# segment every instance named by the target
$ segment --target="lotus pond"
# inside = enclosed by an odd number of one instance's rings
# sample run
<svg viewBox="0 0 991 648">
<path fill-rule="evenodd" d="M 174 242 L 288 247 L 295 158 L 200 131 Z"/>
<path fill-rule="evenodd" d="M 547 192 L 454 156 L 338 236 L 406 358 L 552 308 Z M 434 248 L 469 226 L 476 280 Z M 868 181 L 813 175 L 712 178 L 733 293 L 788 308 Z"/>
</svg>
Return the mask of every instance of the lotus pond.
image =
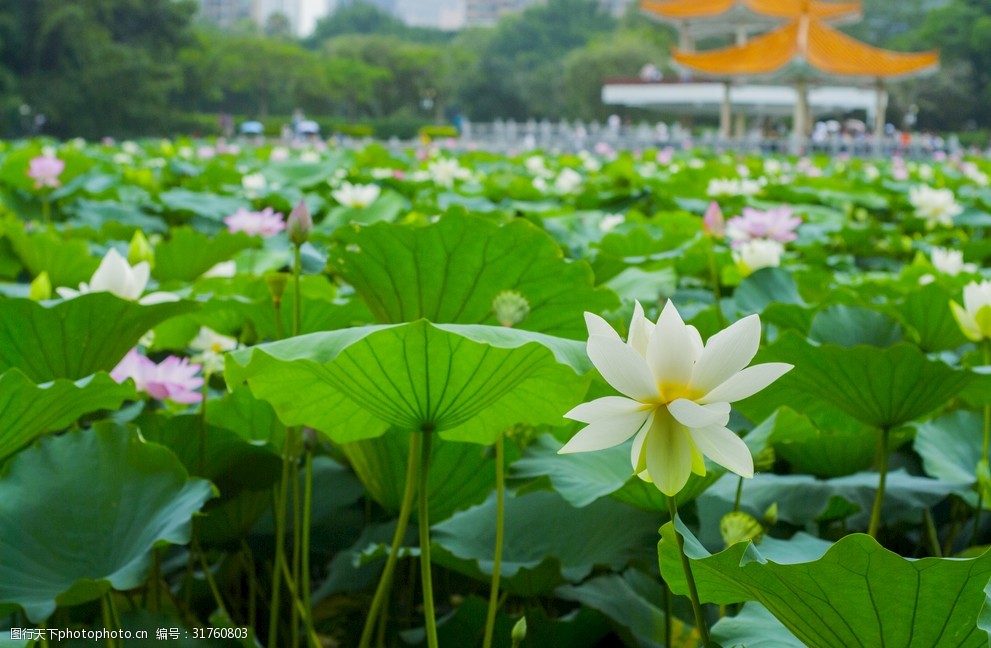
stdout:
<svg viewBox="0 0 991 648">
<path fill-rule="evenodd" d="M 508 156 L 444 149 L 281 147 L 162 141 L 106 143 L 28 141 L 0 146 L 0 629 L 0 645 L 381 646 L 814 646 L 987 646 L 991 629 L 991 471 L 987 462 L 991 433 L 991 165 L 979 158 L 890 159 L 782 158 L 658 150 Z"/>
</svg>

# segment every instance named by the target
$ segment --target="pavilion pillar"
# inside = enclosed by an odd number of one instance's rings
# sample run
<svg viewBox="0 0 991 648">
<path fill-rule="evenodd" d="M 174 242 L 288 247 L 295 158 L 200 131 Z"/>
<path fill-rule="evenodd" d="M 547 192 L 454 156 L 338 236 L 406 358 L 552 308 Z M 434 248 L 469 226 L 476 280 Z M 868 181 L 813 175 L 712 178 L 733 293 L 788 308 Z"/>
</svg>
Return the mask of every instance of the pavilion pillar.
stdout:
<svg viewBox="0 0 991 648">
<path fill-rule="evenodd" d="M 884 135 L 884 129 L 886 122 L 886 113 L 888 98 L 888 93 L 881 79 L 879 78 L 875 87 L 876 93 L 876 101 L 874 115 L 873 137 L 875 154 L 881 155 Z"/>
<path fill-rule="evenodd" d="M 791 153 L 794 155 L 801 155 L 804 151 L 808 126 L 807 122 L 809 113 L 808 106 L 808 87 L 806 79 L 798 79 L 796 82 L 796 99 L 793 112 L 793 117 L 791 143 Z"/>
<path fill-rule="evenodd" d="M 720 113 L 720 137 L 722 141 L 728 141 L 731 137 L 731 84 L 729 80 L 723 82 L 723 95 Z"/>
</svg>

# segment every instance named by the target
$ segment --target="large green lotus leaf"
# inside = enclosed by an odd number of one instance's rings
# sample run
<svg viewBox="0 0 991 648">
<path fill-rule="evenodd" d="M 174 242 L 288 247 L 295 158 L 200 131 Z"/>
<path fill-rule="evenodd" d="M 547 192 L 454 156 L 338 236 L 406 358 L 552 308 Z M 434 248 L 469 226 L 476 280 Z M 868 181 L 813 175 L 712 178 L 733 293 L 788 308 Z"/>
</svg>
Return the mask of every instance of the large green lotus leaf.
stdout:
<svg viewBox="0 0 991 648">
<path fill-rule="evenodd" d="M 890 346 L 904 339 L 902 329 L 898 322 L 883 313 L 863 307 L 837 304 L 820 311 L 813 318 L 809 332 L 809 338 L 817 342 L 834 344 L 845 347 L 852 347 L 858 345 L 869 345 L 879 347 Z"/>
<path fill-rule="evenodd" d="M 551 435 L 546 433 L 534 441 L 526 450 L 523 456 L 513 464 L 509 477 L 517 479 L 535 479 L 548 477 L 553 488 L 571 505 L 578 508 L 583 507 L 622 488 L 630 479 L 633 471 L 630 462 L 630 444 L 623 444 L 599 451 L 561 455 L 556 454 L 563 445 Z"/>
<path fill-rule="evenodd" d="M 496 467 L 494 456 L 488 448 L 472 444 L 442 442 L 431 444 L 431 468 L 429 476 L 430 521 L 441 521 L 457 511 L 482 502 L 494 487 Z M 401 429 L 379 437 L 345 444 L 340 448 L 371 497 L 381 505 L 393 511 L 398 511 L 402 497 L 409 449 L 409 434 Z"/>
<path fill-rule="evenodd" d="M 919 346 L 927 353 L 956 349 L 967 342 L 952 314 L 949 305 L 950 300 L 956 297 L 938 284 L 933 283 L 914 290 L 904 301 L 897 306 L 897 312 L 906 324 L 914 330 L 918 337 Z"/>
<path fill-rule="evenodd" d="M 0 602 L 20 604 L 31 621 L 38 622 L 49 616 L 57 605 L 71 605 L 96 599 L 109 589 L 127 590 L 139 586 L 146 577 L 153 547 L 161 543 L 187 543 L 193 516 L 212 495 L 212 488 L 206 480 L 191 479 L 173 454 L 165 448 L 145 442 L 131 430 L 110 427 L 100 430 L 85 430 L 45 439 L 11 459 L 0 474 Z"/>
<path fill-rule="evenodd" d="M 173 229 L 170 239 L 156 246 L 153 276 L 160 281 L 192 281 L 217 264 L 231 259 L 236 253 L 248 248 L 259 246 L 260 240 L 242 232 L 234 233 L 223 231 L 211 237 L 187 227 Z"/>
<path fill-rule="evenodd" d="M 315 228 L 316 233 L 332 234 L 340 227 L 352 223 L 366 225 L 383 221 L 388 222 L 394 221 L 403 213 L 409 211 L 410 203 L 406 198 L 395 191 L 384 191 L 372 204 L 365 207 L 359 207 L 337 206 L 330 209 L 327 215 Z"/>
<path fill-rule="evenodd" d="M 438 222 L 424 227 L 383 223 L 364 228 L 358 227 L 341 229 L 330 255 L 330 264 L 353 286 L 380 322 L 394 323 L 424 318 L 432 321 L 471 324 L 499 324 L 493 311 L 493 300 L 503 291 L 517 291 L 527 300 L 531 312 L 515 327 L 576 339 L 587 337 L 583 311 L 601 312 L 618 306 L 618 298 L 608 290 L 594 287 L 592 273 L 585 262 L 568 262 L 552 238 L 527 221 L 517 220 L 501 225 L 476 216 L 442 217 Z"/>
<path fill-rule="evenodd" d="M 618 500 L 649 511 L 668 511 L 667 500 L 654 485 L 643 481 L 634 475 L 630 460 L 631 441 L 601 451 L 558 455 L 558 450 L 563 446 L 551 434 L 544 434 L 528 447 L 522 458 L 513 463 L 510 473 L 510 478 L 530 480 L 546 478 L 555 491 L 573 506 L 581 508 L 602 497 L 611 495 Z M 688 504 L 724 473 L 722 468 L 709 463 L 707 475 L 703 477 L 693 474 L 684 488 L 677 495 L 678 504 Z"/>
<path fill-rule="evenodd" d="M 973 484 L 976 480 L 976 467 L 981 458 L 983 439 L 983 417 L 980 413 L 962 410 L 926 422 L 914 425 L 916 432 L 914 443 L 914 448 L 921 458 L 927 475 L 950 482 L 961 484 Z"/>
<path fill-rule="evenodd" d="M 555 590 L 555 595 L 565 600 L 575 601 L 604 614 L 613 622 L 614 631 L 623 639 L 625 645 L 647 648 L 661 648 L 666 640 L 665 615 L 659 606 L 663 603 L 665 594 L 662 585 L 656 580 L 635 569 L 630 569 L 621 574 L 609 574 L 592 578 L 579 585 L 562 585 Z M 691 640 L 692 628 L 673 616 L 672 621 L 672 634 L 673 644 L 686 646 L 697 645 L 697 639 Z"/>
<path fill-rule="evenodd" d="M 381 435 L 388 424 L 406 430 L 439 431 L 443 438 L 489 444 L 508 426 L 520 422 L 532 424 L 561 424 L 561 415 L 582 398 L 588 382 L 579 376 L 590 368 L 582 343 L 504 327 L 434 324 L 422 320 L 408 324 L 363 327 L 305 335 L 228 354 L 225 373 L 230 387 L 247 382 L 255 395 L 271 403 L 285 425 L 310 425 L 342 443 Z"/>
<path fill-rule="evenodd" d="M 787 407 L 781 407 L 751 432 L 746 439 L 765 437 L 765 444 L 773 447 L 777 455 L 789 462 L 795 472 L 812 474 L 821 477 L 833 477 L 851 474 L 871 467 L 877 443 L 878 431 L 870 427 L 861 425 L 826 427 L 815 423 L 812 419 Z"/>
<path fill-rule="evenodd" d="M 926 648 L 988 646 L 988 635 L 975 623 L 985 599 L 984 589 L 991 577 L 991 552 L 974 559 L 906 559 L 882 547 L 870 535 L 854 534 L 844 537 L 834 545 L 801 533 L 788 542 L 766 537 L 759 546 L 743 542 L 712 556 L 679 521 L 701 601 L 723 604 L 752 600 L 760 602 L 793 634 L 808 645 L 824 648 L 895 646 Z M 663 525 L 658 549 L 661 571 L 674 593 L 687 594 L 673 523 Z"/>
<path fill-rule="evenodd" d="M 74 216 L 67 222 L 75 228 L 88 228 L 111 238 L 128 241 L 136 231 L 140 230 L 146 235 L 157 233 L 165 234 L 169 228 L 161 217 L 147 215 L 139 205 L 123 203 L 115 200 L 99 201 L 81 199 L 74 203 L 69 210 Z"/>
<path fill-rule="evenodd" d="M 277 448 L 284 447 L 285 429 L 270 404 L 254 397 L 247 387 L 239 387 L 228 393 L 219 399 L 211 399 L 208 403 L 206 419 L 209 424 L 231 430 L 249 442 L 266 442 Z"/>
<path fill-rule="evenodd" d="M 203 445 L 201 450 L 201 427 L 202 419 L 197 413 L 169 417 L 156 413 L 139 416 L 133 422 L 147 441 L 167 447 L 176 455 L 190 475 L 210 480 L 218 489 L 223 499 L 212 502 L 207 508 L 213 507 L 243 491 L 255 491 L 268 489 L 279 479 L 283 462 L 273 445 L 251 443 L 231 430 L 207 424 L 203 429 Z M 207 411 L 212 403 L 208 403 Z"/>
<path fill-rule="evenodd" d="M 664 233 L 650 231 L 642 225 L 627 232 L 612 232 L 606 235 L 595 245 L 596 251 L 593 266 L 597 278 L 602 281 L 615 277 L 628 267 L 665 261 L 672 265 L 684 256 L 686 247 L 698 234 L 700 223 L 697 217 L 691 217 L 688 227 L 665 227 Z M 667 213 L 660 222 L 666 222 Z M 656 238 L 653 233 L 661 234 Z"/>
<path fill-rule="evenodd" d="M 219 195 L 214 193 L 192 191 L 180 188 L 175 188 L 158 194 L 158 199 L 168 212 L 191 213 L 209 221 L 219 222 L 225 217 L 233 214 L 240 208 L 251 209 L 251 204 L 247 201 L 242 199 Z"/>
<path fill-rule="evenodd" d="M 196 304 L 183 301 L 144 305 L 124 300 L 109 293 L 101 292 L 85 294 L 69 300 L 38 303 L 28 299 L 6 299 L 0 307 L 0 372 L 16 366 L 32 380 L 40 383 L 60 378 L 79 379 L 101 371 L 110 371 L 149 329 L 170 317 L 195 310 Z"/>
<path fill-rule="evenodd" d="M 76 288 L 81 282 L 88 282 L 100 263 L 99 259 L 90 256 L 88 247 L 85 241 L 72 239 L 62 239 L 54 231 L 26 232 L 21 224 L 14 222 L 6 222 L 2 229 L 14 253 L 32 276 L 36 276 L 43 271 L 47 272 L 53 286 L 65 286 Z"/>
<path fill-rule="evenodd" d="M 806 644 L 802 643 L 763 606 L 752 601 L 743 605 L 739 613 L 731 617 L 725 616 L 712 626 L 710 635 L 712 640 L 725 648 L 805 648 Z"/>
<path fill-rule="evenodd" d="M 545 593 L 557 585 L 581 582 L 599 565 L 622 570 L 630 561 L 643 558 L 651 536 L 657 533 L 658 515 L 636 510 L 606 497 L 577 510 L 552 491 L 539 491 L 521 496 L 508 495 L 505 500 L 505 531 L 501 571 L 505 591 L 522 594 Z M 493 570 L 493 551 L 496 527 L 496 504 L 494 493 L 482 504 L 458 513 L 431 529 L 437 563 L 487 581 Z"/>
<path fill-rule="evenodd" d="M 954 369 L 937 360 L 931 360 L 915 346 L 903 342 L 884 348 L 860 345 L 848 348 L 832 344 L 814 345 L 793 332 L 785 332 L 775 343 L 759 352 L 756 362 L 778 361 L 791 363 L 796 367 L 776 381 L 773 386 L 736 405 L 740 410 L 755 420 L 762 420 L 771 414 L 780 404 L 785 403 L 797 411 L 812 415 L 814 411 L 836 408 L 863 423 L 880 428 L 893 428 L 918 418 L 943 405 L 962 390 L 972 378 L 969 373 Z"/>
<path fill-rule="evenodd" d="M 118 409 L 124 400 L 136 398 L 132 383 L 119 384 L 103 372 L 77 381 L 61 379 L 35 386 L 19 369 L 9 369 L 0 375 L 0 461 L 43 433 L 62 429 L 71 424 L 84 414 L 102 409 Z"/>
<path fill-rule="evenodd" d="M 808 331 L 813 315 L 812 308 L 807 305 L 799 293 L 795 280 L 789 272 L 780 268 L 763 268 L 746 277 L 735 290 L 733 298 L 738 312 L 743 315 L 758 313 L 763 322 L 775 324 L 785 329 L 793 329 L 803 332 Z"/>
<path fill-rule="evenodd" d="M 831 508 L 840 502 L 846 502 L 847 527 L 865 529 L 877 490 L 878 474 L 873 472 L 862 472 L 857 474 L 827 479 L 819 479 L 809 475 L 777 475 L 769 473 L 759 473 L 752 479 L 744 480 L 740 508 L 759 518 L 773 504 L 777 505 L 778 518 L 782 521 L 800 528 L 806 525 L 830 518 Z M 888 473 L 881 519 L 887 524 L 907 523 L 918 524 L 921 510 L 932 508 L 952 494 L 960 495 L 969 491 L 966 487 L 946 481 L 910 475 L 901 469 Z M 734 475 L 727 475 L 706 491 L 698 500 L 698 509 L 704 543 L 721 542 L 717 529 L 722 516 L 732 510 L 739 479 Z"/>
<path fill-rule="evenodd" d="M 261 172 L 269 183 L 280 185 L 286 185 L 306 188 L 319 183 L 326 183 L 333 173 L 339 167 L 339 163 L 326 161 L 316 162 L 308 162 L 293 160 L 270 163 L 263 168 Z"/>
</svg>

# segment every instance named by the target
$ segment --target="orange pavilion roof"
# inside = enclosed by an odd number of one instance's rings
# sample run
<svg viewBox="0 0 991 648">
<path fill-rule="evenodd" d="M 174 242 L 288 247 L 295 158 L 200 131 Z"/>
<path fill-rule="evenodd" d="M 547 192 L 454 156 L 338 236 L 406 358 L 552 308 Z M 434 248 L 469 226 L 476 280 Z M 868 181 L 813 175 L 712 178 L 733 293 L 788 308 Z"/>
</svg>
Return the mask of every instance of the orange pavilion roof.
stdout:
<svg viewBox="0 0 991 648">
<path fill-rule="evenodd" d="M 786 71 L 789 66 L 801 68 L 810 67 L 814 70 L 827 75 L 847 76 L 892 77 L 913 75 L 935 67 L 939 60 L 938 52 L 910 53 L 895 52 L 874 47 L 854 39 L 810 16 L 802 16 L 775 30 L 751 40 L 746 44 L 702 52 L 674 51 L 673 58 L 676 63 L 695 71 L 714 76 L 759 75 L 775 75 Z"/>
<path fill-rule="evenodd" d="M 716 18 L 735 9 L 743 9 L 760 16 L 786 19 L 795 18 L 803 14 L 803 5 L 806 0 L 642 0 L 641 9 L 660 18 L 670 20 L 691 20 Z M 829 21 L 859 16 L 861 12 L 861 2 L 830 2 L 822 0 L 810 0 L 807 13 L 818 18 Z"/>
</svg>

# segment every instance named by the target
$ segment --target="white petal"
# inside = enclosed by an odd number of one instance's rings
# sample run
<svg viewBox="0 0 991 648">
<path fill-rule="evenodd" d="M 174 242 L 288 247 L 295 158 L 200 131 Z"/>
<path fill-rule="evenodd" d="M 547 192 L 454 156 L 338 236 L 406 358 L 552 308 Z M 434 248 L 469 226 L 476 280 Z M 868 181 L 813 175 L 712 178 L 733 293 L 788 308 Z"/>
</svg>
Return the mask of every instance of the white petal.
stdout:
<svg viewBox="0 0 991 648">
<path fill-rule="evenodd" d="M 755 356 L 759 346 L 761 333 L 759 317 L 755 314 L 740 320 L 724 330 L 712 336 L 708 341 L 696 366 L 691 381 L 692 386 L 702 392 L 707 393 L 727 380 L 745 367 Z"/>
<path fill-rule="evenodd" d="M 558 451 L 559 454 L 601 450 L 621 444 L 639 431 L 648 417 L 650 412 L 644 411 L 599 420 L 583 428 Z"/>
<path fill-rule="evenodd" d="M 643 412 L 646 418 L 646 412 L 653 406 L 643 404 L 638 401 L 618 396 L 607 396 L 577 406 L 565 414 L 563 417 L 586 423 L 591 423 L 601 419 L 631 414 L 635 412 Z"/>
<path fill-rule="evenodd" d="M 687 328 L 693 352 L 693 357 L 697 360 L 701 356 L 704 346 L 700 333 L 695 326 L 688 325 Z"/>
<path fill-rule="evenodd" d="M 599 335 L 591 335 L 588 340 L 587 351 L 589 358 L 607 382 L 625 396 L 641 401 L 653 401 L 659 398 L 658 387 L 644 359 L 633 349 L 621 341 L 618 336 L 610 337 Z"/>
<path fill-rule="evenodd" d="M 646 473 L 646 456 L 644 452 L 646 438 L 653 425 L 653 420 L 656 413 L 652 412 L 648 420 L 637 434 L 631 447 L 631 463 L 634 473 L 638 475 L 642 475 Z"/>
<path fill-rule="evenodd" d="M 727 428 L 720 426 L 714 426 L 706 428 L 690 429 L 689 432 L 693 441 L 704 454 L 712 460 L 737 474 L 748 478 L 753 476 L 753 460 L 748 448 L 741 438 Z"/>
<path fill-rule="evenodd" d="M 129 277 L 129 281 L 130 299 L 135 300 L 139 298 L 144 291 L 150 276 L 150 265 L 146 262 L 142 261 L 133 267 Z"/>
<path fill-rule="evenodd" d="M 674 496 L 682 489 L 687 482 L 692 469 L 692 439 L 687 430 L 669 416 L 663 416 L 659 411 L 647 436 L 645 447 L 647 470 L 653 482 L 665 495 Z"/>
<path fill-rule="evenodd" d="M 647 348 L 650 336 L 656 326 L 645 317 L 643 308 L 637 300 L 635 306 L 635 311 L 630 326 L 628 340 L 628 344 L 634 348 L 640 355 L 646 357 Z"/>
<path fill-rule="evenodd" d="M 657 383 L 687 385 L 692 377 L 693 365 L 698 358 L 694 354 L 694 347 L 691 334 L 671 301 L 667 302 L 650 337 L 647 350 L 647 361 Z"/>
<path fill-rule="evenodd" d="M 731 403 L 746 398 L 762 390 L 793 368 L 793 365 L 785 363 L 766 363 L 748 367 L 737 373 L 704 396 L 696 401 L 702 404 L 721 402 Z"/>
<path fill-rule="evenodd" d="M 82 290 L 75 290 L 70 288 L 64 287 L 57 287 L 55 290 L 59 296 L 63 299 L 71 299 L 76 297 L 82 294 Z"/>
<path fill-rule="evenodd" d="M 600 316 L 590 312 L 585 312 L 585 321 L 590 336 L 595 335 L 600 335 L 620 340 L 619 336 L 613 328 Z"/>
<path fill-rule="evenodd" d="M 128 279 L 131 273 L 131 269 L 127 261 L 112 247 L 105 256 L 91 278 L 90 287 L 95 292 L 106 291 L 126 299 L 126 295 L 128 284 Z"/>
<path fill-rule="evenodd" d="M 147 295 L 138 300 L 138 303 L 142 305 L 150 305 L 162 303 L 179 301 L 180 297 L 179 296 L 169 292 L 155 292 Z"/>
<path fill-rule="evenodd" d="M 690 400 L 682 398 L 671 402 L 668 406 L 668 411 L 678 422 L 690 428 L 702 428 L 716 425 L 723 426 L 729 421 L 730 405 L 726 402 L 719 402 L 706 405 L 700 405 Z"/>
</svg>

